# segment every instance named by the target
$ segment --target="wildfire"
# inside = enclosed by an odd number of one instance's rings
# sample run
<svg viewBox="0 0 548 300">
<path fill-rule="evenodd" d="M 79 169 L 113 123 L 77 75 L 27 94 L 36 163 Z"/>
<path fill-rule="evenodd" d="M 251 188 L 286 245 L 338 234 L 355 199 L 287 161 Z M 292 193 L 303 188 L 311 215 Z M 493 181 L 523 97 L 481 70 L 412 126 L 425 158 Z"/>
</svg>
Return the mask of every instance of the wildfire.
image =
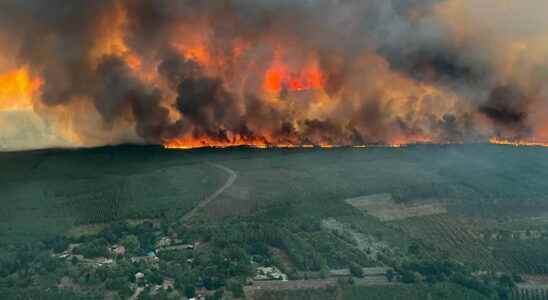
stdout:
<svg viewBox="0 0 548 300">
<path fill-rule="evenodd" d="M 218 148 L 245 147 L 261 149 L 301 149 L 314 148 L 329 149 L 351 147 L 349 148 L 364 149 L 374 147 L 403 148 L 411 145 L 432 143 L 427 139 L 420 141 L 395 143 L 375 145 L 343 145 L 321 144 L 316 145 L 310 144 L 282 144 L 270 143 L 260 139 L 252 140 L 236 139 L 233 141 L 216 141 L 205 139 L 200 139 L 186 138 L 169 141 L 164 144 L 164 147 L 168 149 L 184 149 L 207 148 Z M 514 140 L 495 138 L 491 138 L 489 142 L 490 144 L 499 145 L 508 145 L 516 147 L 548 147 L 548 142 L 531 141 L 521 140 Z"/>
<path fill-rule="evenodd" d="M 284 89 L 292 91 L 299 91 L 315 89 L 319 89 L 323 87 L 324 83 L 324 75 L 316 63 L 311 63 L 300 70 L 296 71 L 292 69 L 281 60 L 280 55 L 275 55 L 274 59 L 272 63 L 265 73 L 263 85 L 264 90 L 268 93 L 278 93 Z"/>
<path fill-rule="evenodd" d="M 0 75 L 0 110 L 18 109 L 31 107 L 33 98 L 38 92 L 42 84 L 42 80 L 32 77 L 26 67 L 23 67 L 18 69 L 12 70 Z"/>
<path fill-rule="evenodd" d="M 219 148 L 242 147 L 246 147 L 262 149 L 270 149 L 274 148 L 285 149 L 308 148 L 324 148 L 326 149 L 331 148 L 346 147 L 342 145 L 320 144 L 319 145 L 307 144 L 274 143 L 265 138 L 257 138 L 247 139 L 237 136 L 229 140 L 214 140 L 206 138 L 185 137 L 183 138 L 167 141 L 163 146 L 168 149 L 184 149 L 207 148 Z M 365 148 L 365 146 L 358 146 L 361 147 Z"/>
<path fill-rule="evenodd" d="M 101 33 L 100 37 L 91 49 L 90 53 L 92 61 L 96 64 L 104 55 L 118 55 L 123 58 L 130 68 L 136 71 L 140 69 L 142 65 L 141 59 L 127 44 L 125 40 L 125 36 L 129 21 L 126 10 L 120 5 L 116 5 L 112 11 L 98 17 L 97 24 L 97 30 Z"/>
<path fill-rule="evenodd" d="M 548 146 L 548 126 L 544 116 L 548 110 L 545 85 L 547 39 L 540 18 L 520 19 L 534 11 L 527 5 L 511 4 L 512 9 L 497 10 L 495 5 L 476 7 L 481 13 L 471 9 L 473 0 L 450 0 L 434 5 L 407 5 L 400 11 L 365 1 L 313 1 L 302 5 L 298 3 L 270 4 L 264 1 L 234 1 L 220 5 L 206 1 L 168 2 L 157 5 L 149 1 L 120 0 L 101 3 L 71 5 L 71 14 L 59 14 L 58 18 L 34 18 L 28 4 L 6 5 L 2 15 L 8 25 L 0 34 L 0 110 L 31 108 L 64 136 L 65 128 L 85 145 L 127 143 L 162 143 L 167 148 L 233 147 L 278 148 L 399 147 L 416 144 L 474 142 L 486 142 L 495 132 L 498 137 L 527 136 L 526 140 L 493 138 L 490 143 L 520 146 Z M 418 42 L 409 50 L 399 35 L 379 42 L 376 28 L 386 28 L 386 20 L 397 20 L 399 24 L 408 24 L 400 34 Z M 526 26 L 509 34 L 506 14 L 521 8 L 519 18 L 510 23 Z M 386 12 L 398 14 L 384 18 L 372 18 L 370 26 L 361 26 L 363 18 Z M 423 25 L 440 34 L 424 36 Z M 485 27 L 483 15 L 495 15 Z M 485 78 L 479 86 L 475 83 L 480 77 Z"/>
<path fill-rule="evenodd" d="M 204 138 L 198 138 L 190 136 L 186 136 L 181 138 L 175 139 L 165 142 L 163 146 L 169 149 L 183 149 L 206 148 L 224 148 L 244 146 L 259 148 L 268 148 L 269 146 L 267 142 L 263 140 L 257 139 L 245 139 L 239 136 L 234 137 L 230 140 L 214 140 L 206 137 Z"/>
<path fill-rule="evenodd" d="M 267 71 L 265 75 L 264 87 L 267 92 L 279 92 L 285 88 L 292 91 L 300 91 L 314 89 L 322 88 L 322 76 L 319 70 L 314 69 L 308 70 L 300 74 L 290 73 L 282 66 L 274 66 Z"/>
<path fill-rule="evenodd" d="M 364 149 L 368 147 L 365 145 L 360 145 L 350 146 L 336 145 L 322 144 L 318 145 L 306 144 L 301 145 L 287 144 L 267 144 L 259 142 L 255 143 L 241 142 L 225 142 L 201 140 L 191 140 L 183 141 L 177 140 L 179 141 L 171 141 L 165 144 L 163 148 L 170 149 L 177 149 L 184 150 L 204 148 L 216 148 L 220 149 L 236 147 L 246 147 L 260 149 L 309 149 L 313 148 L 330 149 L 348 147 Z"/>
<path fill-rule="evenodd" d="M 403 148 L 414 144 L 398 144 L 376 145 L 339 145 L 321 144 L 317 145 L 309 144 L 304 144 L 300 145 L 296 144 L 268 144 L 259 142 L 255 143 L 243 142 L 223 142 L 203 140 L 196 140 L 189 139 L 185 140 L 177 140 L 168 142 L 162 146 L 167 149 L 186 150 L 204 148 L 215 148 L 220 149 L 236 147 L 244 147 L 260 149 L 311 149 L 315 148 L 320 149 L 338 149 L 342 148 L 365 149 L 373 147 L 396 148 Z"/>
<path fill-rule="evenodd" d="M 306 143 L 302 144 L 286 142 L 276 142 L 270 138 L 266 137 L 254 138 L 244 138 L 240 136 L 233 137 L 229 140 L 215 140 L 205 137 L 200 137 L 186 136 L 182 138 L 170 140 L 164 143 L 163 147 L 167 149 L 176 149 L 185 150 L 201 148 L 220 148 L 218 149 L 237 147 L 244 147 L 260 149 L 330 149 L 345 148 L 366 149 L 370 147 L 376 147 L 399 148 L 406 146 L 410 144 L 397 144 L 375 145 L 358 144 L 354 145 L 342 144 L 334 144 L 324 143 L 314 144 Z"/>
<path fill-rule="evenodd" d="M 196 43 L 196 45 L 193 45 L 173 43 L 173 47 L 179 51 L 179 52 L 185 59 L 192 60 L 198 63 L 202 66 L 207 67 L 211 66 L 213 63 L 212 57 L 209 52 L 208 48 L 201 43 Z"/>
<path fill-rule="evenodd" d="M 510 145 L 516 147 L 548 147 L 548 143 L 546 142 L 533 141 L 519 140 L 512 140 L 495 138 L 491 138 L 490 141 L 491 144 L 502 145 Z"/>
</svg>

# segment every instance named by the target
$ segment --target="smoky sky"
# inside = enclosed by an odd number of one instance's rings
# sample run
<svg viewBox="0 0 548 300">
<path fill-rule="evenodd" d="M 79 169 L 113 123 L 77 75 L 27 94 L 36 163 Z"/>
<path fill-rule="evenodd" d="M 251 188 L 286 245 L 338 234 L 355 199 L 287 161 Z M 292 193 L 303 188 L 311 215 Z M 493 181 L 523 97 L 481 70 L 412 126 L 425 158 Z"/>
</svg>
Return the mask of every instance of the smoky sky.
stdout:
<svg viewBox="0 0 548 300">
<path fill-rule="evenodd" d="M 140 138 L 147 143 L 162 143 L 183 137 L 204 138 L 222 142 L 263 140 L 267 143 L 314 144 L 386 143 L 399 139 L 414 141 L 422 136 L 433 142 L 462 142 L 483 140 L 494 134 L 511 137 L 535 135 L 538 120 L 531 120 L 530 111 L 546 105 L 546 91 L 542 83 L 548 76 L 545 51 L 537 37 L 546 34 L 548 30 L 529 30 L 540 25 L 528 20 L 514 30 L 506 28 L 505 11 L 486 10 L 482 5 L 466 0 L 360 0 L 310 0 L 306 1 L 244 0 L 105 0 L 101 1 L 29 0 L 9 0 L 0 2 L 0 53 L 17 66 L 27 66 L 43 80 L 39 102 L 50 107 L 69 107 L 71 103 L 84 102 L 90 104 L 106 126 L 115 126 L 121 120 L 129 120 Z M 281 88 L 273 95 L 264 92 L 265 78 L 276 64 L 282 64 Z M 308 69 L 321 71 L 321 90 L 291 88 L 292 82 L 307 84 Z M 511 7 L 525 14 L 545 5 L 533 0 Z M 530 56 L 518 55 L 519 47 L 529 47 Z M 482 28 L 478 20 L 490 17 L 487 28 Z"/>
</svg>

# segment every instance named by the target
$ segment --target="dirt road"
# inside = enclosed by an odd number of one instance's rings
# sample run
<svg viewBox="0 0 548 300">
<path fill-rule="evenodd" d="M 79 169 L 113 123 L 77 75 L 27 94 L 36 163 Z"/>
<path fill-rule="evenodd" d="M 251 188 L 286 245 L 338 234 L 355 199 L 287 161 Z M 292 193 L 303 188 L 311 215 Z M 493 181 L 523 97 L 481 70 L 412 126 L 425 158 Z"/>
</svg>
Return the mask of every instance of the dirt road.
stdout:
<svg viewBox="0 0 548 300">
<path fill-rule="evenodd" d="M 202 201 L 194 208 L 189 212 L 182 217 L 183 222 L 189 221 L 198 211 L 206 206 L 215 199 L 219 196 L 227 189 L 232 186 L 238 177 L 237 173 L 233 170 L 222 165 L 213 163 L 206 163 L 221 170 L 227 173 L 229 177 L 223 186 L 222 186 Z"/>
</svg>

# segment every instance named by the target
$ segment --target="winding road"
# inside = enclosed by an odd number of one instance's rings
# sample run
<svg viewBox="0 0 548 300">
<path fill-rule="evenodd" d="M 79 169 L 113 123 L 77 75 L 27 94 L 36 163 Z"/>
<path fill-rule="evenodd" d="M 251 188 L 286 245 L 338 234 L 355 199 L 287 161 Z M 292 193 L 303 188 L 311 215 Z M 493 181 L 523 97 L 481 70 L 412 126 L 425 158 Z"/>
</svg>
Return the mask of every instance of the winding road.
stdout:
<svg viewBox="0 0 548 300">
<path fill-rule="evenodd" d="M 194 208 L 189 212 L 182 217 L 183 222 L 189 221 L 198 211 L 206 206 L 215 199 L 219 196 L 227 189 L 233 185 L 236 180 L 238 176 L 236 172 L 229 168 L 222 165 L 208 162 L 207 164 L 222 170 L 227 173 L 228 173 L 229 177 L 223 186 L 218 189 L 212 194 L 207 197 L 202 201 Z"/>
</svg>

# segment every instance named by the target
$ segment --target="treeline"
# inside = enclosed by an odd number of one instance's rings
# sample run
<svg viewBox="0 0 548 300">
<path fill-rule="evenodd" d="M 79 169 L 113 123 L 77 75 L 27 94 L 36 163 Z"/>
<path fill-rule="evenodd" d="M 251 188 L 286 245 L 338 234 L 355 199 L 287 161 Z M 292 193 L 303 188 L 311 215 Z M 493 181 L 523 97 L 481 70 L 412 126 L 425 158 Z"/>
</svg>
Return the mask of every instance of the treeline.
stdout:
<svg viewBox="0 0 548 300">
<path fill-rule="evenodd" d="M 475 273 L 476 269 L 456 261 L 444 259 L 425 258 L 421 256 L 408 256 L 402 263 L 398 263 L 395 267 L 396 272 L 400 275 L 400 279 L 403 283 L 412 284 L 425 284 L 429 286 L 434 286 L 437 284 L 451 284 L 458 285 L 466 289 L 474 291 L 488 298 L 503 299 L 508 299 L 516 287 L 516 282 L 520 282 L 521 278 L 517 275 L 499 274 L 491 272 L 480 273 Z"/>
</svg>

